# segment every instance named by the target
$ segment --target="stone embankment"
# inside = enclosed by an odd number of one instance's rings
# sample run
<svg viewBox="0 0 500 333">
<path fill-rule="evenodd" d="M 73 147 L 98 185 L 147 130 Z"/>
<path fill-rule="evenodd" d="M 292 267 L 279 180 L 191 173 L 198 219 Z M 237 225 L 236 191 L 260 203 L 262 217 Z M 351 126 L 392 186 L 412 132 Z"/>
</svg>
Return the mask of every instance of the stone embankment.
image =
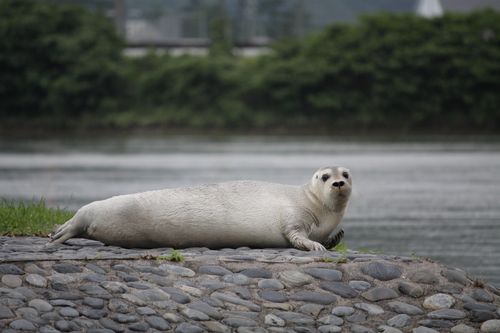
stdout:
<svg viewBox="0 0 500 333">
<path fill-rule="evenodd" d="M 104 246 L 99 242 L 77 239 L 60 246 L 45 248 L 46 239 L 33 237 L 19 238 L 0 237 L 0 331 L 5 333 L 26 331 L 49 332 L 153 332 L 161 331 L 187 332 L 384 332 L 388 333 L 405 332 L 424 333 L 429 332 L 500 332 L 500 291 L 492 286 L 472 278 L 462 271 L 419 258 L 349 252 L 343 254 L 334 252 L 305 252 L 294 249 L 224 249 L 216 251 L 203 248 L 181 250 L 184 262 L 167 261 L 172 249 L 138 250 Z"/>
</svg>

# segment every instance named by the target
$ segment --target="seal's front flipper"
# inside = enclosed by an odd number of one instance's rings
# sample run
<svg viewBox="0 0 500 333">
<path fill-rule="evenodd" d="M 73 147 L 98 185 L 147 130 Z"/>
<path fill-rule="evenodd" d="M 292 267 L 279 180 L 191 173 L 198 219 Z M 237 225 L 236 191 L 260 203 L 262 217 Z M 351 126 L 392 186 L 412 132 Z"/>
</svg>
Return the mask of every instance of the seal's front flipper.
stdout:
<svg viewBox="0 0 500 333">
<path fill-rule="evenodd" d="M 322 244 L 326 247 L 324 248 L 330 249 L 336 246 L 340 243 L 344 236 L 344 232 L 342 228 L 338 233 L 329 236 L 329 238 L 323 243 Z"/>
</svg>

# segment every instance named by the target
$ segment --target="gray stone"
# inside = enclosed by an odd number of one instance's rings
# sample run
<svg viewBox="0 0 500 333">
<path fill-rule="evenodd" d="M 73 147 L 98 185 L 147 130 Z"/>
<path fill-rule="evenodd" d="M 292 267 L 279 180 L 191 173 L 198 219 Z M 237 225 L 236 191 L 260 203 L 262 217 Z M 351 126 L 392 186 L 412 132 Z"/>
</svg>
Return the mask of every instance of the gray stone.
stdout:
<svg viewBox="0 0 500 333">
<path fill-rule="evenodd" d="M 39 328 L 39 332 L 42 333 L 60 333 L 60 331 L 50 326 L 43 326 Z"/>
<path fill-rule="evenodd" d="M 137 322 L 139 318 L 138 317 L 134 315 L 118 314 L 112 314 L 110 317 L 110 318 L 119 323 L 130 323 Z"/>
<path fill-rule="evenodd" d="M 217 275 L 222 276 L 233 273 L 229 270 L 221 266 L 215 265 L 203 265 L 205 266 L 200 266 L 198 269 L 198 273 L 201 274 Z"/>
<path fill-rule="evenodd" d="M 59 314 L 64 317 L 77 317 L 79 316 L 79 312 L 76 310 L 70 307 L 63 307 L 58 310 Z"/>
<path fill-rule="evenodd" d="M 39 298 L 37 294 L 30 288 L 24 287 L 18 287 L 14 289 L 14 291 L 19 293 L 26 297 L 26 299 L 30 300 L 32 299 Z"/>
<path fill-rule="evenodd" d="M 419 270 L 409 274 L 409 279 L 414 282 L 418 283 L 429 284 L 435 284 L 439 282 L 439 280 L 437 276 L 429 270 L 425 269 L 421 270 Z"/>
<path fill-rule="evenodd" d="M 128 328 L 133 331 L 141 332 L 145 332 L 148 331 L 149 327 L 146 323 L 138 322 L 136 323 L 135 323 L 128 325 Z"/>
<path fill-rule="evenodd" d="M 332 310 L 332 314 L 337 316 L 341 316 L 342 317 L 351 315 L 355 312 L 354 308 L 347 306 L 337 306 L 339 307 L 334 307 Z"/>
<path fill-rule="evenodd" d="M 237 328 L 240 327 L 254 327 L 258 326 L 258 323 L 254 320 L 248 318 L 242 317 L 227 317 L 222 320 L 222 323 L 228 326 Z"/>
<path fill-rule="evenodd" d="M 91 284 L 82 284 L 84 285 L 80 285 L 79 290 L 91 296 L 95 296 L 99 298 L 111 298 L 111 295 L 103 288 L 99 286 Z"/>
<path fill-rule="evenodd" d="M 424 326 L 420 326 L 418 327 L 413 329 L 412 332 L 413 333 L 439 333 L 439 332 L 433 329 Z"/>
<path fill-rule="evenodd" d="M 463 307 L 467 310 L 474 311 L 488 311 L 493 312 L 496 310 L 496 306 L 493 304 L 484 303 L 474 302 L 466 302 Z"/>
<path fill-rule="evenodd" d="M 149 307 L 138 307 L 137 306 L 136 311 L 139 315 L 146 316 L 148 316 L 156 314 L 156 311 L 155 311 Z"/>
<path fill-rule="evenodd" d="M 484 289 L 474 288 L 471 292 L 471 297 L 480 302 L 493 302 L 494 299 L 492 295 L 485 290 Z"/>
<path fill-rule="evenodd" d="M 310 275 L 305 274 L 296 270 L 287 270 L 280 272 L 278 275 L 279 279 L 289 288 L 298 287 L 311 283 L 313 279 Z"/>
<path fill-rule="evenodd" d="M 434 287 L 437 292 L 443 293 L 454 294 L 458 294 L 462 292 L 463 289 L 464 288 L 455 284 L 441 284 Z"/>
<path fill-rule="evenodd" d="M 320 312 L 324 309 L 324 306 L 319 304 L 316 304 L 309 303 L 301 305 L 298 309 L 298 312 L 315 317 L 317 317 Z"/>
<path fill-rule="evenodd" d="M 191 298 L 182 291 L 180 289 L 173 287 L 163 287 L 161 289 L 169 294 L 172 300 L 178 303 L 182 304 L 186 304 L 190 302 Z"/>
<path fill-rule="evenodd" d="M 57 306 L 72 307 L 76 307 L 76 304 L 70 301 L 62 299 L 53 299 L 55 300 L 50 300 L 49 303 L 53 306 Z"/>
<path fill-rule="evenodd" d="M 101 309 L 104 307 L 105 303 L 103 299 L 91 297 L 85 297 L 83 300 L 83 304 L 84 304 L 96 309 Z"/>
<path fill-rule="evenodd" d="M 55 328 L 59 330 L 64 332 L 77 331 L 79 330 L 79 326 L 77 324 L 70 321 L 62 320 L 58 320 L 60 321 L 55 322 Z"/>
<path fill-rule="evenodd" d="M 223 276 L 223 280 L 224 282 L 238 285 L 245 285 L 250 283 L 250 279 L 245 275 L 237 273 L 238 274 L 231 274 Z"/>
<path fill-rule="evenodd" d="M 82 315 L 92 319 L 99 319 L 107 315 L 107 310 L 88 308 L 90 307 L 83 307 L 79 310 Z"/>
<path fill-rule="evenodd" d="M 113 312 L 123 313 L 127 313 L 131 311 L 130 310 L 129 305 L 121 300 L 117 299 L 111 299 L 108 304 L 108 308 Z"/>
<path fill-rule="evenodd" d="M 201 333 L 205 331 L 201 328 L 201 327 L 187 323 L 180 323 L 175 330 L 176 333 Z"/>
<path fill-rule="evenodd" d="M 345 318 L 348 322 L 355 323 L 360 323 L 366 321 L 367 317 L 367 314 L 364 312 L 358 311 L 353 314 L 349 316 L 345 317 Z"/>
<path fill-rule="evenodd" d="M 374 278 L 379 280 L 386 281 L 401 277 L 402 272 L 402 268 L 399 266 L 394 264 L 383 262 L 372 262 L 361 267 L 363 273 L 368 275 Z"/>
<path fill-rule="evenodd" d="M 211 296 L 224 302 L 228 302 L 234 304 L 241 305 L 246 307 L 253 311 L 259 311 L 261 310 L 260 306 L 259 306 L 252 302 L 244 300 L 234 295 L 228 294 L 229 293 L 214 292 Z"/>
<path fill-rule="evenodd" d="M 358 291 L 363 291 L 368 290 L 371 286 L 371 284 L 370 283 L 366 281 L 356 280 L 352 280 L 348 283 L 350 287 Z"/>
<path fill-rule="evenodd" d="M 308 269 L 304 269 L 304 272 L 314 277 L 322 280 L 333 281 L 341 281 L 342 279 L 342 272 L 338 271 L 339 270 L 320 268 L 306 268 Z"/>
<path fill-rule="evenodd" d="M 108 318 L 100 318 L 99 321 L 100 325 L 115 332 L 122 332 L 126 329 L 123 328 L 123 326 Z"/>
<path fill-rule="evenodd" d="M 99 284 L 110 293 L 115 293 L 122 294 L 127 292 L 129 288 L 123 283 L 122 282 L 112 281 L 106 281 Z"/>
<path fill-rule="evenodd" d="M 122 297 L 140 306 L 148 305 L 148 303 L 152 302 L 161 301 L 165 301 L 170 300 L 170 295 L 164 291 L 160 289 L 153 288 L 146 290 L 134 290 L 130 293 L 123 294 Z"/>
<path fill-rule="evenodd" d="M 9 327 L 15 330 L 26 331 L 36 331 L 37 329 L 34 324 L 27 320 L 23 319 L 13 320 L 9 325 Z"/>
<path fill-rule="evenodd" d="M 449 320 L 437 319 L 426 319 L 418 321 L 418 324 L 427 327 L 438 328 L 443 329 L 450 328 L 455 325 L 454 324 L 453 322 Z"/>
<path fill-rule="evenodd" d="M 132 288 L 144 290 L 152 288 L 151 287 L 150 285 L 139 282 L 130 282 L 126 285 Z"/>
<path fill-rule="evenodd" d="M 491 311 L 474 310 L 470 312 L 470 317 L 472 322 L 484 322 L 493 319 L 497 319 L 498 317 L 495 313 Z"/>
<path fill-rule="evenodd" d="M 190 319 L 198 321 L 205 321 L 210 319 L 209 316 L 204 313 L 200 311 L 189 308 L 186 308 L 182 310 L 181 313 L 182 314 Z"/>
<path fill-rule="evenodd" d="M 26 282 L 36 287 L 45 288 L 47 285 L 47 281 L 43 276 L 36 274 L 28 274 L 25 278 Z"/>
<path fill-rule="evenodd" d="M 358 292 L 354 289 L 349 286 L 348 284 L 340 282 L 332 282 L 322 281 L 319 286 L 323 289 L 329 291 L 338 295 L 342 297 L 349 298 L 353 298 L 358 296 Z"/>
<path fill-rule="evenodd" d="M 378 315 L 384 313 L 384 310 L 379 306 L 375 304 L 363 303 L 357 303 L 353 305 L 355 306 L 354 307 L 365 311 L 370 315 Z"/>
<path fill-rule="evenodd" d="M 439 309 L 441 310 L 436 310 L 429 313 L 426 315 L 430 318 L 435 319 L 456 320 L 465 318 L 466 316 L 465 312 L 455 309 Z"/>
<path fill-rule="evenodd" d="M 5 306 L 0 304 L 0 320 L 2 319 L 6 319 L 15 317 L 14 313 L 7 307 Z"/>
<path fill-rule="evenodd" d="M 364 326 L 357 324 L 352 324 L 350 327 L 350 332 L 355 333 L 376 333 L 372 329 L 365 326 Z"/>
<path fill-rule="evenodd" d="M 106 274 L 106 270 L 102 268 L 102 267 L 96 264 L 90 263 L 85 266 L 85 267 L 90 270 L 98 274 Z"/>
<path fill-rule="evenodd" d="M 273 290 L 265 289 L 258 293 L 260 298 L 261 298 L 268 301 L 276 303 L 280 303 L 287 302 L 288 298 L 286 294 L 282 292 L 277 291 Z"/>
<path fill-rule="evenodd" d="M 392 301 L 387 304 L 389 308 L 393 311 L 397 313 L 411 315 L 420 315 L 424 313 L 423 310 L 416 306 L 402 302 L 398 301 Z"/>
<path fill-rule="evenodd" d="M 116 271 L 120 271 L 122 272 L 129 273 L 133 272 L 133 270 L 130 266 L 123 264 L 116 264 L 111 267 L 111 268 Z"/>
<path fill-rule="evenodd" d="M 272 273 L 266 269 L 262 268 L 249 268 L 239 272 L 239 273 L 251 278 L 263 278 L 268 279 L 272 278 Z"/>
<path fill-rule="evenodd" d="M 258 282 L 258 287 L 264 289 L 270 289 L 279 290 L 284 289 L 284 286 L 279 280 L 275 279 L 263 279 Z"/>
<path fill-rule="evenodd" d="M 328 305 L 336 302 L 337 301 L 337 297 L 333 296 L 333 295 L 321 292 L 317 292 L 304 290 L 303 291 L 299 291 L 291 295 L 290 294 L 290 299 L 297 301 L 301 301 L 319 304 Z"/>
<path fill-rule="evenodd" d="M 31 273 L 40 275 L 42 276 L 46 276 L 50 274 L 45 270 L 41 268 L 37 265 L 33 263 L 29 263 L 24 266 L 24 271 L 27 273 Z"/>
<path fill-rule="evenodd" d="M 22 284 L 22 280 L 16 275 L 7 274 L 2 276 L 1 281 L 3 284 L 11 288 L 15 288 L 21 286 Z"/>
<path fill-rule="evenodd" d="M 424 291 L 421 286 L 418 285 L 413 283 L 404 282 L 400 282 L 398 286 L 398 290 L 402 293 L 409 296 L 416 298 L 418 298 L 424 295 Z"/>
<path fill-rule="evenodd" d="M 389 326 L 383 325 L 381 325 L 377 328 L 379 332 L 384 333 L 403 333 L 402 331 L 396 328 Z"/>
<path fill-rule="evenodd" d="M 387 320 L 387 324 L 392 327 L 402 328 L 410 325 L 411 323 L 411 317 L 406 314 L 399 314 Z"/>
<path fill-rule="evenodd" d="M 285 320 L 288 324 L 303 325 L 313 325 L 315 321 L 312 317 L 307 315 L 295 312 L 287 311 L 279 311 L 275 313 L 278 317 L 279 317 Z"/>
<path fill-rule="evenodd" d="M 472 327 L 465 324 L 460 324 L 451 328 L 451 332 L 454 333 L 476 333 L 477 331 L 476 329 Z"/>
<path fill-rule="evenodd" d="M 264 319 L 264 323 L 267 325 L 273 326 L 284 327 L 285 325 L 285 321 L 281 318 L 273 314 L 267 314 Z"/>
<path fill-rule="evenodd" d="M 343 319 L 337 316 L 333 315 L 326 315 L 318 319 L 318 322 L 325 325 L 332 325 L 339 326 L 343 325 L 344 321 Z"/>
<path fill-rule="evenodd" d="M 480 330 L 483 333 L 496 333 L 500 332 L 500 320 L 499 320 L 493 319 L 495 320 L 489 320 L 485 322 L 481 325 Z"/>
<path fill-rule="evenodd" d="M 227 326 L 215 321 L 207 321 L 202 323 L 205 328 L 210 332 L 223 333 L 230 333 L 231 331 L 231 329 Z"/>
<path fill-rule="evenodd" d="M 53 306 L 44 300 L 40 299 L 33 299 L 27 304 L 31 307 L 34 308 L 40 312 L 47 312 L 52 311 L 53 307 Z"/>
<path fill-rule="evenodd" d="M 439 293 L 430 296 L 425 299 L 423 303 L 423 307 L 427 309 L 435 310 L 447 308 L 451 308 L 455 303 L 455 299 L 451 296 L 446 294 Z"/>
<path fill-rule="evenodd" d="M 192 309 L 202 312 L 211 317 L 217 320 L 219 320 L 223 318 L 222 314 L 214 307 L 204 302 L 200 301 L 196 301 L 189 304 L 187 306 Z"/>
<path fill-rule="evenodd" d="M 52 269 L 59 273 L 80 273 L 82 272 L 82 268 L 79 266 L 74 265 L 70 264 L 62 263 L 57 263 L 59 264 L 54 264 L 52 267 Z"/>
<path fill-rule="evenodd" d="M 441 273 L 444 277 L 448 279 L 448 281 L 461 284 L 463 285 L 467 285 L 469 281 L 467 278 L 465 273 L 461 271 L 454 269 L 443 269 Z"/>
<path fill-rule="evenodd" d="M 385 287 L 377 287 L 369 290 L 360 295 L 362 296 L 362 297 L 370 301 L 377 301 L 390 299 L 397 298 L 399 295 L 392 289 Z"/>
<path fill-rule="evenodd" d="M 318 331 L 322 333 L 337 333 L 342 331 L 342 328 L 338 326 L 332 325 L 323 325 L 318 327 Z"/>
<path fill-rule="evenodd" d="M 193 277 L 197 274 L 194 271 L 188 268 L 181 266 L 169 264 L 160 264 L 159 268 L 173 274 L 185 277 Z"/>
<path fill-rule="evenodd" d="M 123 272 L 119 271 L 115 273 L 117 274 L 116 275 L 125 282 L 132 282 L 139 281 L 139 279 L 137 276 Z"/>
<path fill-rule="evenodd" d="M 168 322 L 164 319 L 158 316 L 149 316 L 145 318 L 145 320 L 149 325 L 151 327 L 155 329 L 162 330 L 166 330 L 170 329 L 170 326 Z"/>
<path fill-rule="evenodd" d="M 24 273 L 24 271 L 19 268 L 19 267 L 13 264 L 0 264 L 0 272 L 1 274 L 18 275 L 23 275 Z"/>
</svg>

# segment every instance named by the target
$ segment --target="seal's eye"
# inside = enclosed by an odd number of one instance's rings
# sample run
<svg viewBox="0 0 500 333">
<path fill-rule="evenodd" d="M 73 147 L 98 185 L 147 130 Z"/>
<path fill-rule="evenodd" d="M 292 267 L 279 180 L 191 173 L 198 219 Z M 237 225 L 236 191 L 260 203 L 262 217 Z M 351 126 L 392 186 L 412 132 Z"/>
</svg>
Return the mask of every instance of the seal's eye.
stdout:
<svg viewBox="0 0 500 333">
<path fill-rule="evenodd" d="M 330 178 L 330 175 L 326 174 L 325 173 L 322 177 L 322 181 L 325 182 Z"/>
<path fill-rule="evenodd" d="M 343 177 L 347 179 L 349 178 L 349 176 L 348 172 L 344 171 L 342 174 Z"/>
</svg>

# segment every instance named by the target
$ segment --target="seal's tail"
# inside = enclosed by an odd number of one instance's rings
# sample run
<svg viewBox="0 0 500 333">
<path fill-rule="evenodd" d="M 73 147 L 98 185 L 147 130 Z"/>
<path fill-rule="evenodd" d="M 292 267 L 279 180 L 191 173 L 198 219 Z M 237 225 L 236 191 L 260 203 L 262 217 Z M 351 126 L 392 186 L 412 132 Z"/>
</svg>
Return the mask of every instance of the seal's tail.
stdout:
<svg viewBox="0 0 500 333">
<path fill-rule="evenodd" d="M 54 233 L 50 235 L 50 243 L 55 244 L 61 244 L 67 240 L 76 236 L 80 235 L 83 231 L 78 222 L 77 215 L 76 215 L 57 229 Z"/>
</svg>

